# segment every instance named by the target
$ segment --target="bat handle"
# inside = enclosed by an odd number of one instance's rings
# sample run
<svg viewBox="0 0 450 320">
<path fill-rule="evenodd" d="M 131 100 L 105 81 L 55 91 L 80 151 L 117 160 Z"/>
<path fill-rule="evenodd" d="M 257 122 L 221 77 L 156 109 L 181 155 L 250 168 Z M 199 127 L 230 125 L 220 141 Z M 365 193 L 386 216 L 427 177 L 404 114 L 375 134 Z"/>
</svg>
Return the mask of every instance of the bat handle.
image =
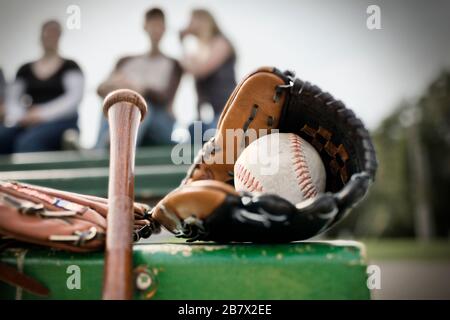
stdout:
<svg viewBox="0 0 450 320">
<path fill-rule="evenodd" d="M 103 111 L 109 122 L 110 142 L 110 161 L 109 172 L 107 228 L 103 293 L 103 299 L 112 300 L 120 300 L 131 299 L 133 294 L 132 271 L 132 236 L 134 221 L 134 170 L 136 141 L 139 124 L 146 115 L 147 107 L 145 100 L 136 92 L 124 88 L 110 93 L 104 100 Z"/>
</svg>

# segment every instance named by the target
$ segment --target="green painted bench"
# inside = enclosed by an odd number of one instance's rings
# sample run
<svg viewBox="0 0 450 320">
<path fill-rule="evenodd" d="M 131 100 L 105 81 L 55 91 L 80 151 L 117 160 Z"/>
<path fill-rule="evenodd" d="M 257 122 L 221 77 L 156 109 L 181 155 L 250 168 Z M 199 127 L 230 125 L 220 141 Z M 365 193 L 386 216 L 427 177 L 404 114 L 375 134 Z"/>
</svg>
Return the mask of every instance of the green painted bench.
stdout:
<svg viewBox="0 0 450 320">
<path fill-rule="evenodd" d="M 365 257 L 363 246 L 355 242 L 304 242 L 282 245 L 264 245 L 244 244 L 220 245 L 208 243 L 192 244 L 168 243 L 167 238 L 158 243 L 137 244 L 134 248 L 134 264 L 140 271 L 136 279 L 141 289 L 136 288 L 135 299 L 336 299 L 370 299 L 370 294 L 366 286 Z M 93 151 L 65 151 L 28 154 L 21 154 L 0 158 L 0 179 L 11 179 L 81 193 L 106 196 L 108 181 L 108 156 L 105 152 Z M 10 249 L 0 252 L 0 261 L 13 266 L 43 283 L 51 290 L 50 299 L 99 299 L 101 295 L 103 267 L 103 253 L 76 254 L 33 247 L 32 249 Z M 170 163 L 170 148 L 166 147 L 139 149 L 136 156 L 136 170 L 135 191 L 137 199 L 147 199 L 161 197 L 177 186 L 186 173 L 187 165 L 177 166 Z M 33 299 L 40 298 L 0 282 L 0 299 Z M 69 288 L 74 276 L 72 266 L 79 267 L 81 289 Z"/>
<path fill-rule="evenodd" d="M 107 152 L 98 150 L 85 150 L 81 151 L 67 151 L 32 153 L 16 154 L 0 157 L 0 180 L 14 180 L 68 191 L 95 195 L 105 197 L 107 196 L 109 156 Z M 171 158 L 172 147 L 168 146 L 161 147 L 150 147 L 138 149 L 136 156 L 136 176 L 135 193 L 138 200 L 144 200 L 158 199 L 177 187 L 187 172 L 188 165 L 173 165 Z M 191 155 L 195 153 L 192 149 Z"/>
<path fill-rule="evenodd" d="M 60 151 L 50 152 L 22 153 L 14 154 L 7 156 L 0 156 L 0 172 L 10 171 L 61 169 L 109 167 L 109 155 L 108 151 L 100 150 L 81 150 L 79 151 Z M 136 156 L 136 166 L 147 165 L 152 165 L 171 164 L 171 146 L 162 146 L 160 147 L 149 147 L 137 149 Z"/>
<path fill-rule="evenodd" d="M 177 243 L 152 243 L 138 244 L 134 246 L 134 265 L 136 269 L 134 299 L 370 299 L 370 293 L 366 285 L 366 262 L 364 246 L 356 242 L 331 241 L 329 242 L 304 242 L 276 245 L 235 244 L 223 245 L 208 243 L 183 244 Z M 58 251 L 41 249 L 9 249 L 0 253 L 0 261 L 10 265 L 38 280 L 50 290 L 50 299 L 99 299 L 101 295 L 103 267 L 103 253 L 76 254 Z M 40 298 L 15 287 L 0 283 L 0 299 L 35 299 Z"/>
<path fill-rule="evenodd" d="M 60 169 L 48 169 L 0 172 L 0 180 L 13 180 L 33 184 L 74 192 L 106 197 L 108 184 L 109 170 L 107 167 L 96 167 L 92 168 Z M 187 165 L 171 165 L 164 164 L 160 165 L 139 166 L 135 168 L 135 194 L 137 199 L 159 198 L 178 186 L 181 180 L 185 177 L 188 167 Z"/>
</svg>

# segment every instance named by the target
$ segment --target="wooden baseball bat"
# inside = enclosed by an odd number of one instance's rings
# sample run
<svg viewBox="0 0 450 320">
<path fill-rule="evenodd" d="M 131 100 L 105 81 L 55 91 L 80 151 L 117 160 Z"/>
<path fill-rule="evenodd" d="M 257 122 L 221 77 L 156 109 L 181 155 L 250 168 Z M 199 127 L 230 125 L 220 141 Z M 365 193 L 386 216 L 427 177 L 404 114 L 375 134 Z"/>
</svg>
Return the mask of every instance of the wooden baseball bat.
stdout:
<svg viewBox="0 0 450 320">
<path fill-rule="evenodd" d="M 134 171 L 136 140 L 139 124 L 145 116 L 147 109 L 146 101 L 136 92 L 124 88 L 110 93 L 104 100 L 103 111 L 109 122 L 110 144 L 110 160 L 109 175 L 107 228 L 105 262 L 103 292 L 103 299 L 112 300 L 120 300 L 131 299 L 133 294 L 132 271 L 132 236 L 134 220 L 133 204 L 134 200 Z"/>
</svg>

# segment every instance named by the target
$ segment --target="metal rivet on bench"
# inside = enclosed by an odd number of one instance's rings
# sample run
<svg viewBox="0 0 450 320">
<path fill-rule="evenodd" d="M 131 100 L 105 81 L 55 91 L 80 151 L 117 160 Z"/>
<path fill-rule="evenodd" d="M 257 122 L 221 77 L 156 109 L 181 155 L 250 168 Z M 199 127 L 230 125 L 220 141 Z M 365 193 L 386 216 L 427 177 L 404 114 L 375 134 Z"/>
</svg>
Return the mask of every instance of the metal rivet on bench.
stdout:
<svg viewBox="0 0 450 320">
<path fill-rule="evenodd" d="M 150 288 L 153 283 L 153 281 L 152 277 L 149 273 L 145 271 L 142 271 L 138 273 L 136 277 L 136 288 L 142 291 L 144 291 Z"/>
</svg>

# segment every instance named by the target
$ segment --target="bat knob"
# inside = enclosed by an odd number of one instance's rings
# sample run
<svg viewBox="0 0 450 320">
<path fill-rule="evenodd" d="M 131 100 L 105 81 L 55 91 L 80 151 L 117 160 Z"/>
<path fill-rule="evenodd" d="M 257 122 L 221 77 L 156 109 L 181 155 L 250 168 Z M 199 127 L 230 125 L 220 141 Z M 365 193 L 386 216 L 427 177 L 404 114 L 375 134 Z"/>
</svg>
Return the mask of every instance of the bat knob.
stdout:
<svg viewBox="0 0 450 320">
<path fill-rule="evenodd" d="M 129 103 L 134 106 L 138 107 L 141 113 L 141 121 L 143 120 L 147 112 L 147 104 L 145 100 L 141 95 L 136 92 L 132 90 L 126 89 L 121 89 L 110 92 L 105 98 L 103 104 L 103 112 L 106 117 L 108 117 L 108 110 L 114 105 L 118 103 L 122 103 L 124 102 Z"/>
</svg>

